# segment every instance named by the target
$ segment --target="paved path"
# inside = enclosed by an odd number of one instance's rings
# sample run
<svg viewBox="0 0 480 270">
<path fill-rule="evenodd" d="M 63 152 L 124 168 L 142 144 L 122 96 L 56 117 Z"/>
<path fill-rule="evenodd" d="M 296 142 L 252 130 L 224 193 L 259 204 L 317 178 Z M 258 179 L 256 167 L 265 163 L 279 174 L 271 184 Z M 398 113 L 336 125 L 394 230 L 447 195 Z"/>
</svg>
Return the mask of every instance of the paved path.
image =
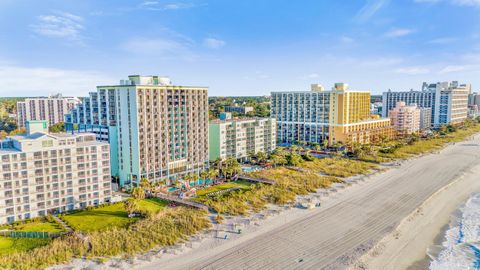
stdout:
<svg viewBox="0 0 480 270">
<path fill-rule="evenodd" d="M 448 147 L 439 154 L 434 154 L 407 161 L 399 167 L 374 176 L 365 183 L 351 187 L 330 203 L 323 204 L 321 208 L 301 218 L 289 222 L 270 231 L 261 234 L 252 239 L 240 241 L 232 247 L 209 250 L 199 250 L 178 256 L 173 259 L 144 266 L 142 269 L 219 269 L 344 269 L 385 235 L 397 227 L 400 221 L 414 210 L 435 192 L 468 171 L 480 162 L 480 139 L 477 135 L 476 140 L 471 140 Z"/>
</svg>

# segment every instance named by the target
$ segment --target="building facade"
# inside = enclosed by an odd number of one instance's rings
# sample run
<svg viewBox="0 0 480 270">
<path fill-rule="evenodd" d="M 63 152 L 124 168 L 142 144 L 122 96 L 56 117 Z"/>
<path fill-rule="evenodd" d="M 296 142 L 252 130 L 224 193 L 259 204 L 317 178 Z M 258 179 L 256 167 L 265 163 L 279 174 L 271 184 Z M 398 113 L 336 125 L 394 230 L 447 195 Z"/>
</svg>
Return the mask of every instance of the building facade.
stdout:
<svg viewBox="0 0 480 270">
<path fill-rule="evenodd" d="M 370 113 L 370 91 L 354 91 L 348 90 L 348 85 L 338 82 L 331 91 L 325 91 L 321 85 L 312 85 L 312 92 L 272 92 L 271 116 L 277 119 L 277 136 L 279 144 L 287 144 L 302 141 L 321 144 L 327 139 L 329 144 L 352 142 L 365 143 L 373 142 L 384 136 L 390 138 L 395 135 L 389 119 L 382 119 L 377 116 L 372 117 Z"/>
<path fill-rule="evenodd" d="M 121 81 L 120 85 L 98 86 L 96 92 L 91 92 L 90 96 L 82 99 L 82 104 L 77 107 L 66 116 L 66 127 L 68 131 L 77 132 L 95 132 L 98 140 L 110 142 L 112 161 L 111 160 L 112 175 L 119 178 L 119 186 L 137 183 L 144 177 L 152 181 L 172 180 L 189 173 L 198 173 L 208 167 L 208 87 L 180 86 L 173 86 L 168 78 L 156 76 L 145 76 L 133 75 Z"/>
<path fill-rule="evenodd" d="M 254 118 L 250 119 L 238 119 L 214 120 L 209 123 L 209 159 L 213 161 L 219 158 L 224 159 L 230 157 L 234 157 L 238 159 L 245 159 L 250 155 L 260 152 L 264 152 L 268 153 L 274 150 L 276 145 L 276 120 L 272 118 Z"/>
<path fill-rule="evenodd" d="M 18 127 L 25 127 L 26 121 L 33 120 L 37 121 L 40 120 L 44 120 L 48 121 L 48 124 L 51 125 L 64 121 L 64 115 L 66 114 L 77 105 L 81 101 L 77 98 L 73 97 L 64 97 L 59 94 L 46 97 L 37 97 L 27 98 L 23 101 L 17 103 L 17 121 Z"/>
<path fill-rule="evenodd" d="M 406 135 L 419 132 L 420 130 L 420 118 L 421 110 L 416 105 L 412 105 L 408 106 L 403 102 L 397 102 L 396 106 L 389 112 L 389 116 L 391 120 L 394 127 L 399 135 Z"/>
<path fill-rule="evenodd" d="M 461 123 L 466 119 L 468 111 L 468 96 L 471 90 L 471 86 L 464 84 L 460 86 L 456 80 L 452 82 L 441 82 L 432 84 L 424 83 L 421 91 L 395 92 L 390 90 L 383 93 L 383 117 L 387 117 L 390 110 L 395 106 L 396 102 L 402 101 L 408 104 L 416 104 L 419 108 L 432 108 L 431 117 L 431 124 L 433 127 L 437 127 L 448 124 L 457 124 Z"/>
<path fill-rule="evenodd" d="M 49 134 L 47 121 L 27 122 L 27 134 L 12 136 L 0 142 L 0 167 L 1 171 L 0 176 L 0 223 L 12 222 L 25 219 L 43 216 L 101 204 L 110 201 L 111 195 L 110 152 L 108 143 L 96 141 L 94 134 Z"/>
<path fill-rule="evenodd" d="M 419 108 L 420 110 L 420 128 L 421 130 L 430 129 L 432 126 L 432 109 L 430 108 Z"/>
</svg>

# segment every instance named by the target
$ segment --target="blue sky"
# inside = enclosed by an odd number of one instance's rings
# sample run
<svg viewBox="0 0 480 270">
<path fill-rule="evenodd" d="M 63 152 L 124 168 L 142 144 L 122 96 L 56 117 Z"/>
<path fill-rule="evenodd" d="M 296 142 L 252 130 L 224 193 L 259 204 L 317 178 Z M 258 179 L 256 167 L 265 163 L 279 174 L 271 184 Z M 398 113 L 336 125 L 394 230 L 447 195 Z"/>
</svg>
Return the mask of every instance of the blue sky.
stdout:
<svg viewBox="0 0 480 270">
<path fill-rule="evenodd" d="M 418 89 L 423 81 L 431 82 L 453 80 L 472 84 L 475 90 L 480 89 L 480 0 L 361 0 L 349 1 L 327 0 L 278 1 L 258 0 L 184 0 L 180 1 L 72 0 L 0 0 L 0 96 L 32 96 L 60 92 L 71 95 L 85 95 L 97 85 L 116 83 L 130 74 L 169 75 L 175 84 L 210 86 L 210 95 L 262 95 L 281 90 L 308 90 L 311 83 L 320 83 L 329 88 L 336 82 L 348 82 L 352 89 L 370 90 L 374 93 L 380 93 L 390 88 L 396 90 Z"/>
</svg>

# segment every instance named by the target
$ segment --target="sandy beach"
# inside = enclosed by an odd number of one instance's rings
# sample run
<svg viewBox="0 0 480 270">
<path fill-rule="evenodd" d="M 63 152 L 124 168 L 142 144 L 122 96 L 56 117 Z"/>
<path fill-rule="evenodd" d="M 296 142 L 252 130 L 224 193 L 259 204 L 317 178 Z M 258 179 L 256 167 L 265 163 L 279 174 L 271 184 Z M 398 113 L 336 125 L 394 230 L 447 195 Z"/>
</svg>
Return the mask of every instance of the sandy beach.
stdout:
<svg viewBox="0 0 480 270">
<path fill-rule="evenodd" d="M 449 221 L 450 214 L 473 192 L 480 189 L 480 184 L 474 180 L 480 173 L 480 135 L 474 139 L 448 146 L 439 152 L 393 164 L 386 171 L 366 176 L 359 176 L 348 179 L 349 184 L 299 198 L 300 201 L 319 200 L 322 206 L 311 210 L 271 206 L 268 210 L 250 217 L 232 217 L 210 231 L 195 237 L 185 243 L 147 253 L 129 260 L 113 259 L 103 263 L 81 260 L 77 260 L 67 266 L 56 266 L 51 269 L 82 269 L 86 267 L 93 269 L 348 269 L 405 269 L 423 264 L 424 269 L 426 249 L 432 245 L 441 230 Z M 238 228 L 243 232 L 238 234 Z"/>
<path fill-rule="evenodd" d="M 404 269 L 413 270 L 428 269 L 430 260 L 426 253 L 428 248 L 432 246 L 441 244 L 445 230 L 449 223 L 452 215 L 472 194 L 480 191 L 480 164 L 450 184 L 440 190 L 419 207 L 416 211 L 405 218 L 395 231 L 389 234 L 383 239 L 369 252 L 358 261 L 351 269 Z"/>
</svg>

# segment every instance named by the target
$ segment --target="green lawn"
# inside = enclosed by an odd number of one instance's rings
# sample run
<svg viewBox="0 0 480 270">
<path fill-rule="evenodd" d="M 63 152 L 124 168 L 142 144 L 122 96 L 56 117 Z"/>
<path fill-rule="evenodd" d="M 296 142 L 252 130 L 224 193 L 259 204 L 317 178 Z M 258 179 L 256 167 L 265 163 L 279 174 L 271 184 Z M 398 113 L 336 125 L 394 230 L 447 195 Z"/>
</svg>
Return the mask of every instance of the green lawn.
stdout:
<svg viewBox="0 0 480 270">
<path fill-rule="evenodd" d="M 52 239 L 47 239 L 25 238 L 16 238 L 6 237 L 0 236 L 0 255 L 17 252 L 30 250 L 34 248 L 48 244 L 51 240 Z"/>
<path fill-rule="evenodd" d="M 249 189 L 252 184 L 252 183 L 244 181 L 233 181 L 235 182 L 230 182 L 217 185 L 199 190 L 197 190 L 197 196 L 205 196 L 206 194 L 222 190 L 239 187 L 240 188 L 245 190 Z"/>
<path fill-rule="evenodd" d="M 35 222 L 30 222 L 22 224 L 15 225 L 12 229 L 16 231 L 29 232 L 63 232 L 64 230 L 61 225 L 55 222 L 41 221 L 33 221 Z"/>
<path fill-rule="evenodd" d="M 158 212 L 168 204 L 166 201 L 163 201 L 159 199 L 153 198 L 148 198 L 150 199 L 146 199 L 139 202 L 139 207 L 143 210 L 145 210 L 149 212 L 156 213 Z"/>
<path fill-rule="evenodd" d="M 119 203 L 88 210 L 81 211 L 76 213 L 65 215 L 61 217 L 64 220 L 75 230 L 80 231 L 97 231 L 114 227 L 124 227 L 138 220 L 140 218 L 128 218 L 128 215 L 124 207 L 123 203 Z M 139 204 L 141 209 L 151 212 L 157 212 L 164 207 L 168 203 L 157 199 L 146 199 L 139 202 Z"/>
</svg>

